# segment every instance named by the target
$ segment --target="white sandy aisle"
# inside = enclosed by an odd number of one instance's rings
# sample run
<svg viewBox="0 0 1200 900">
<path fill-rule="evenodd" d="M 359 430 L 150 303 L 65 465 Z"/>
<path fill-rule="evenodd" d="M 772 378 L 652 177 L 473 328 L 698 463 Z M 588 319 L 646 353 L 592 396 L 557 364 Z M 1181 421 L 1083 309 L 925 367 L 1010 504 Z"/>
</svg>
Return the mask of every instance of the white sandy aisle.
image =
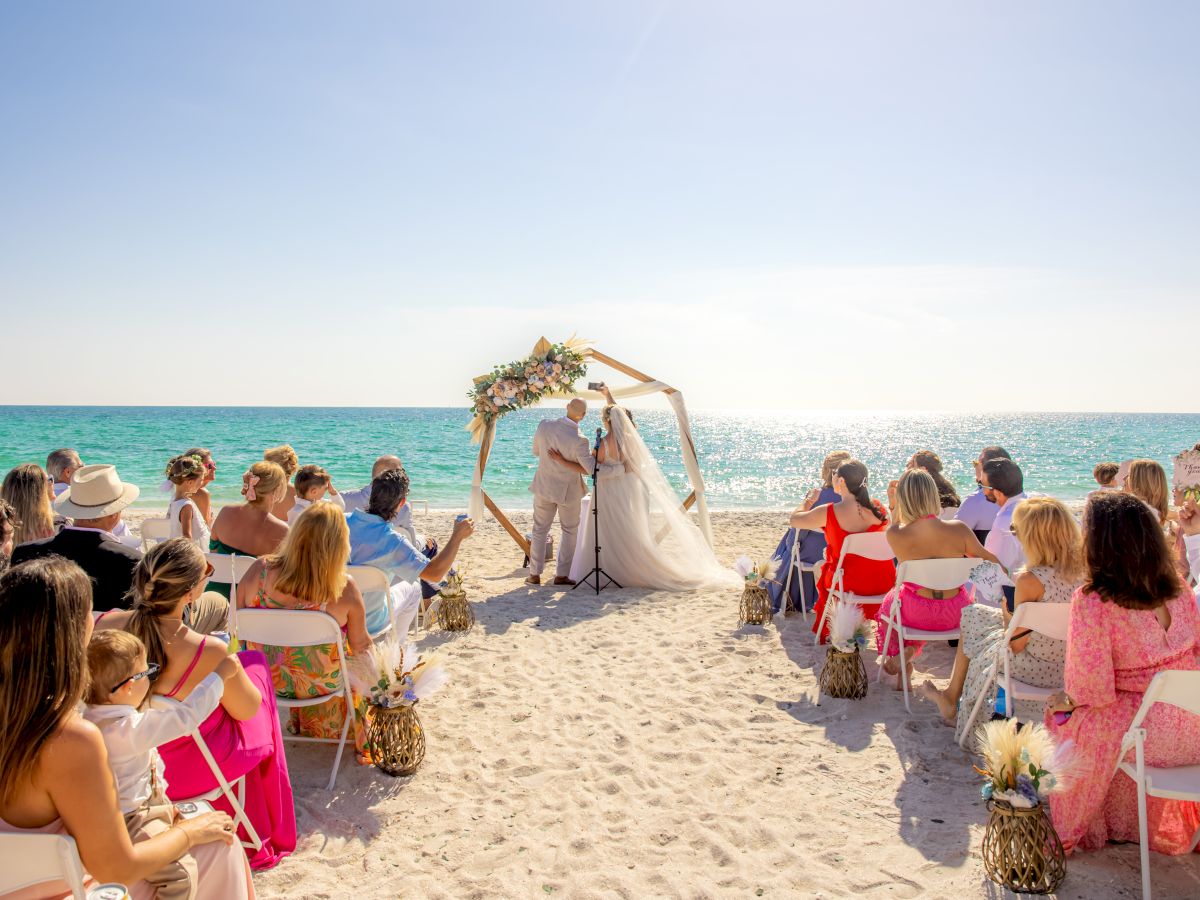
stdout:
<svg viewBox="0 0 1200 900">
<path fill-rule="evenodd" d="M 911 718 L 891 690 L 874 685 L 864 702 L 828 701 L 816 708 L 813 663 L 824 657 L 799 619 L 790 620 L 782 639 L 774 628 L 736 630 L 736 597 L 726 593 L 675 595 L 639 591 L 565 592 L 521 585 L 520 554 L 493 522 L 480 528 L 466 555 L 469 586 L 480 623 L 467 636 L 427 638 L 424 646 L 443 645 L 453 682 L 421 710 L 429 741 L 425 765 L 412 779 L 397 779 L 344 762 L 334 794 L 323 790 L 333 752 L 325 747 L 288 745 L 302 840 L 296 854 L 256 880 L 261 897 L 850 897 L 1001 897 L 984 877 L 977 853 L 986 816 L 969 762 L 927 702 L 915 701 Z M 1138 897 L 1136 846 L 1070 860 L 1062 898 Z M 715 518 L 721 559 L 773 549 L 785 522 L 779 513 L 726 513 Z M 1154 858 L 1155 892 L 1162 897 L 1200 895 L 1196 861 Z M 450 516 L 435 515 L 418 524 L 438 536 L 448 531 Z M 943 644 L 929 654 L 939 675 L 948 675 L 949 653 Z"/>
</svg>

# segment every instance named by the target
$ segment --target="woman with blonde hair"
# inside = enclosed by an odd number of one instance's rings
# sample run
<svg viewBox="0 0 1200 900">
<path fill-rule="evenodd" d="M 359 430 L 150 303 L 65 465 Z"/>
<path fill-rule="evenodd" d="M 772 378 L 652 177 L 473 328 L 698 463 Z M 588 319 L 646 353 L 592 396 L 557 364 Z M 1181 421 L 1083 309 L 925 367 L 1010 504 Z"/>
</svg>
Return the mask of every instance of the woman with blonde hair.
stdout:
<svg viewBox="0 0 1200 900">
<path fill-rule="evenodd" d="M 351 654 L 364 652 L 371 644 L 365 622 L 366 615 L 362 596 L 355 582 L 347 576 L 346 568 L 350 553 L 349 532 L 344 512 L 329 501 L 317 501 L 298 515 L 279 550 L 254 562 L 237 587 L 237 608 L 316 610 L 328 613 L 341 625 Z M 301 650 L 246 644 L 262 651 L 270 663 L 278 696 L 308 698 L 329 693 L 327 685 L 345 665 L 335 644 L 318 645 Z M 340 699 L 291 712 L 290 730 L 299 736 L 340 739 L 347 713 L 344 701 Z M 353 729 L 360 762 L 366 762 L 366 701 L 354 696 Z"/>
<path fill-rule="evenodd" d="M 1170 492 L 1165 471 L 1158 462 L 1148 459 L 1135 459 L 1130 463 L 1124 486 L 1125 491 L 1134 495 L 1146 502 L 1156 514 L 1160 525 L 1166 526 L 1168 517 Z"/>
<path fill-rule="evenodd" d="M 53 481 L 40 466 L 30 463 L 17 466 L 7 473 L 0 488 L 0 497 L 8 502 L 15 512 L 16 520 L 14 535 L 14 546 L 51 537 L 57 533 L 61 524 L 57 522 L 52 504 Z"/>
<path fill-rule="evenodd" d="M 273 516 L 286 522 L 289 514 L 295 504 L 296 494 L 295 487 L 290 482 L 300 466 L 299 460 L 295 450 L 291 445 L 285 444 L 277 447 L 269 448 L 263 452 L 263 460 L 279 465 L 283 471 L 288 484 L 284 497 L 276 503 L 272 511 Z"/>
<path fill-rule="evenodd" d="M 242 492 L 246 503 L 223 506 L 212 525 L 208 550 L 216 553 L 258 557 L 274 552 L 287 535 L 288 524 L 274 515 L 273 510 L 286 492 L 288 481 L 283 469 L 274 462 L 255 462 L 244 474 Z M 227 597 L 230 597 L 228 585 L 220 585 L 213 588 Z"/>
<path fill-rule="evenodd" d="M 997 563 L 997 558 L 983 547 L 967 523 L 943 520 L 939 517 L 942 499 L 940 488 L 933 475 L 923 468 L 911 468 L 888 490 L 893 523 L 886 530 L 887 540 L 898 561 L 970 557 Z M 963 585 L 955 592 L 934 590 L 906 582 L 899 588 L 905 626 L 920 630 L 947 631 L 958 627 L 962 610 L 971 603 L 971 596 Z M 890 675 L 900 676 L 900 664 L 905 665 L 911 675 L 912 661 L 923 650 L 923 642 L 906 640 L 902 654 L 897 636 L 893 634 L 887 648 L 883 646 L 887 617 L 897 597 L 897 591 L 894 586 L 887 594 L 877 613 L 876 647 L 884 658 L 884 670 Z M 902 687 L 898 676 L 896 686 Z"/>
<path fill-rule="evenodd" d="M 1072 515 L 1059 500 L 1038 495 L 1025 500 L 1014 510 L 1011 529 L 1025 551 L 1026 565 L 1016 578 L 1013 609 L 1025 602 L 1068 603 L 1084 576 L 1081 532 Z M 976 604 L 964 610 L 961 622 L 962 636 L 948 688 L 940 692 L 929 681 L 922 685 L 922 692 L 936 703 L 946 720 L 953 721 L 960 706 L 969 712 L 986 683 L 986 675 L 998 642 L 1002 641 L 1012 615 L 1009 610 Z M 1062 641 L 1028 631 L 1014 638 L 1012 676 L 1031 685 L 1050 688 L 1062 686 L 1065 645 Z M 1018 701 L 1012 706 L 1018 718 L 1039 720 L 1041 711 L 1035 702 Z M 960 716 L 957 722 L 957 737 L 961 737 L 967 716 Z"/>
</svg>

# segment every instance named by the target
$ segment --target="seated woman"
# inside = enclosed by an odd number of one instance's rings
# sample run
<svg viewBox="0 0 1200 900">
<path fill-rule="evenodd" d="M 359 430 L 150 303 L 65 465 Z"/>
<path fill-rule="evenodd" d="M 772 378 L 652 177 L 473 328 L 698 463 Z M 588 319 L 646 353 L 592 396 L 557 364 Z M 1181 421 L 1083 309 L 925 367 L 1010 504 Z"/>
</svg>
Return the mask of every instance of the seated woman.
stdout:
<svg viewBox="0 0 1200 900">
<path fill-rule="evenodd" d="M 253 464 L 243 476 L 242 495 L 247 499 L 244 504 L 223 506 L 213 523 L 209 544 L 210 552 L 258 557 L 274 552 L 287 535 L 287 523 L 273 515 L 272 511 L 289 486 L 282 467 L 266 461 Z M 214 585 L 213 589 L 229 599 L 231 593 L 228 584 Z"/>
<path fill-rule="evenodd" d="M 921 469 L 927 472 L 934 480 L 939 498 L 940 518 L 952 519 L 961 506 L 961 499 L 953 486 L 943 474 L 943 465 L 939 455 L 930 450 L 918 450 L 909 461 L 907 465 L 908 470 Z"/>
<path fill-rule="evenodd" d="M 284 496 L 275 503 L 271 511 L 276 518 L 286 522 L 289 514 L 295 503 L 296 497 L 296 490 L 294 485 L 290 483 L 300 466 L 297 454 L 290 445 L 285 444 L 265 450 L 263 454 L 263 460 L 279 465 L 284 472 L 286 485 Z"/>
<path fill-rule="evenodd" d="M 1115 774 L 1122 741 L 1154 675 L 1167 670 L 1200 670 L 1200 618 L 1192 592 L 1181 584 L 1160 526 L 1145 503 L 1126 493 L 1093 494 L 1084 512 L 1085 579 L 1072 602 L 1066 654 L 1064 692 L 1049 700 L 1044 722 L 1059 742 L 1073 740 L 1075 771 L 1063 792 L 1050 796 L 1050 815 L 1066 851 L 1099 849 L 1109 842 L 1137 842 L 1139 833 L 1135 783 L 1123 774 Z M 1160 703 L 1153 706 L 1146 717 L 1145 765 L 1163 767 L 1200 764 L 1200 717 L 1172 705 Z M 1187 853 L 1200 820 L 1200 803 L 1147 798 L 1150 849 L 1167 854 Z"/>
<path fill-rule="evenodd" d="M 16 526 L 18 521 L 13 508 L 6 500 L 0 499 L 0 574 L 7 568 L 15 543 Z"/>
<path fill-rule="evenodd" d="M 345 574 L 350 548 L 345 514 L 331 502 L 318 501 L 297 518 L 279 551 L 255 561 L 237 587 L 237 608 L 316 610 L 328 613 L 341 625 L 351 654 L 365 652 L 372 642 L 366 630 L 363 600 L 357 585 Z M 282 697 L 311 697 L 329 693 L 326 686 L 343 664 L 337 645 L 318 645 L 298 651 L 274 646 L 245 645 L 261 651 L 269 661 L 275 692 Z M 295 734 L 308 737 L 339 739 L 347 712 L 342 698 L 311 707 L 292 710 L 289 728 Z M 367 763 L 366 699 L 354 696 L 353 733 L 360 763 Z"/>
<path fill-rule="evenodd" d="M 985 549 L 966 523 L 939 519 L 940 500 L 939 490 L 934 478 L 924 468 L 914 468 L 905 472 L 894 487 L 888 488 L 893 521 L 886 531 L 888 541 L 898 561 L 971 557 L 998 563 L 996 557 Z M 943 631 L 957 628 L 964 608 L 970 605 L 971 598 L 964 585 L 952 593 L 933 590 L 906 582 L 901 588 L 900 598 L 904 625 L 920 630 Z M 886 630 L 885 620 L 896 598 L 896 589 L 893 585 L 878 610 L 876 638 L 878 651 L 885 657 L 884 670 L 890 675 L 899 676 L 901 657 L 911 677 L 912 661 L 923 650 L 923 641 L 906 641 L 903 654 L 898 647 L 898 636 L 893 633 L 886 649 L 883 645 Z M 896 688 L 902 688 L 897 676 Z"/>
<path fill-rule="evenodd" d="M 143 878 L 190 852 L 198 865 L 197 900 L 247 900 L 255 895 L 245 855 L 236 843 L 232 819 L 221 811 L 186 819 L 144 841 L 132 844 L 122 817 L 105 746 L 98 729 L 79 715 L 79 705 L 87 683 L 86 648 L 92 632 L 91 587 L 87 575 L 74 563 L 54 556 L 33 560 L 6 571 L 0 578 L 0 704 L 8 716 L 0 735 L 0 834 L 67 834 L 75 840 L 90 889 L 97 881 L 123 883 L 134 900 L 152 900 L 156 892 Z M 4 895 L 9 898 L 70 897 L 66 884 L 49 882 Z"/>
<path fill-rule="evenodd" d="M 1024 550 L 1027 564 L 1015 580 L 1014 608 L 1025 602 L 1068 603 L 1082 578 L 1082 553 L 1080 531 L 1070 511 L 1059 501 L 1049 497 L 1031 497 L 1019 504 L 1014 511 L 1011 528 Z M 969 714 L 985 684 L 997 643 L 1003 640 L 1011 616 L 1008 610 L 975 603 L 963 610 L 960 626 L 962 634 L 948 688 L 939 691 L 929 680 L 921 685 L 921 692 L 936 704 L 946 721 L 956 723 L 956 739 L 961 739 Z M 1011 672 L 1014 678 L 1037 687 L 1056 688 L 1062 685 L 1065 643 L 1038 633 L 1028 633 L 1013 640 L 1011 647 L 1014 654 Z M 1012 711 L 1020 720 L 1041 719 L 1041 705 L 1030 701 L 1016 701 Z M 957 715 L 961 708 L 967 715 Z"/>
<path fill-rule="evenodd" d="M 67 520 L 55 515 L 52 505 L 53 495 L 53 480 L 40 466 L 31 463 L 17 466 L 7 473 L 0 488 L 0 497 L 11 505 L 15 513 L 14 546 L 55 536 Z"/>
<path fill-rule="evenodd" d="M 813 627 L 815 633 L 831 588 L 844 541 L 849 534 L 881 532 L 887 525 L 887 517 L 881 505 L 870 497 L 867 488 L 868 469 L 859 460 L 851 459 L 839 464 L 832 480 L 832 488 L 842 499 L 834 503 L 819 505 L 807 511 L 797 509 L 791 517 L 790 524 L 793 528 L 822 530 L 827 544 L 824 554 L 824 564 L 817 585 L 818 598 L 814 610 L 816 617 Z M 845 591 L 866 596 L 881 596 L 895 584 L 895 566 L 891 560 L 872 560 L 848 555 L 842 571 Z M 864 617 L 874 618 L 878 611 L 878 605 L 863 606 Z M 823 643 L 828 639 L 828 621 L 819 636 Z"/>
<path fill-rule="evenodd" d="M 1154 512 L 1161 526 L 1166 527 L 1168 521 L 1170 492 L 1165 471 L 1158 462 L 1148 459 L 1136 459 L 1130 462 L 1128 472 L 1124 484 L 1124 490 L 1147 503 Z"/>
<path fill-rule="evenodd" d="M 209 448 L 195 447 L 186 451 L 184 455 L 200 457 L 205 472 L 199 488 L 192 497 L 207 527 L 211 528 L 214 517 L 211 494 L 207 488 L 215 479 L 217 468 L 216 463 Z"/>
<path fill-rule="evenodd" d="M 773 556 L 783 561 L 784 567 L 768 588 L 774 611 L 780 610 L 784 585 L 788 575 L 786 568 L 791 558 L 793 541 L 800 540 L 798 559 L 801 564 L 811 565 L 822 559 L 826 544 L 824 534 L 819 530 L 804 530 L 797 532 L 794 528 L 788 527 Z M 847 451 L 830 452 L 823 461 L 821 472 L 821 486 L 811 490 L 799 509 L 806 512 L 820 505 L 837 503 L 841 498 L 833 489 L 832 479 L 837 466 L 851 457 Z M 804 578 L 804 594 L 811 608 L 816 599 L 815 580 L 813 574 L 797 572 L 793 574 L 789 590 L 791 605 L 798 609 L 800 604 L 800 579 Z"/>
<path fill-rule="evenodd" d="M 243 670 L 226 683 L 220 706 L 200 725 L 200 732 L 227 780 L 246 777 L 244 808 L 264 846 L 249 859 L 253 869 L 273 867 L 296 847 L 296 827 L 292 795 L 270 670 L 261 653 L 244 651 L 236 655 Z M 96 628 L 118 628 L 137 635 L 147 647 L 147 661 L 162 667 L 152 687 L 153 695 L 182 700 L 229 655 L 225 642 L 188 627 L 183 620 L 185 608 L 201 600 L 207 572 L 211 571 L 200 549 L 183 537 L 170 539 L 149 550 L 135 571 L 132 591 L 133 607 L 130 611 L 114 610 L 99 617 Z M 166 770 L 169 798 L 178 799 L 196 796 L 218 786 L 193 738 L 185 737 L 159 747 Z M 223 797 L 212 802 L 215 807 L 231 811 Z"/>
</svg>

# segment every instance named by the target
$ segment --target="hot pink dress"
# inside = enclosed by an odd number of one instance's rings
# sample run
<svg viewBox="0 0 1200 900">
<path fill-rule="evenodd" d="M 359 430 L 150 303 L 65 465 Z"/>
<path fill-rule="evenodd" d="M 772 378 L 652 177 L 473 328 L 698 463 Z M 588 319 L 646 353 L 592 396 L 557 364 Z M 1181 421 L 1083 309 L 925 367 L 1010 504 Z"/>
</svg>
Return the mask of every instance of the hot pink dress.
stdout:
<svg viewBox="0 0 1200 900">
<path fill-rule="evenodd" d="M 1187 590 L 1166 605 L 1171 617 L 1170 628 L 1164 631 L 1152 611 L 1126 609 L 1077 590 L 1072 600 L 1064 674 L 1066 691 L 1078 706 L 1064 725 L 1055 725 L 1049 712 L 1044 720 L 1058 741 L 1073 740 L 1076 770 L 1064 792 L 1050 796 L 1050 814 L 1066 851 L 1100 849 L 1108 841 L 1137 842 L 1139 838 L 1136 790 L 1132 779 L 1115 771 L 1122 738 L 1129 728 L 1152 678 L 1163 670 L 1200 670 L 1200 616 L 1193 593 Z M 1162 702 L 1152 707 L 1143 723 L 1146 729 L 1145 760 L 1148 766 L 1200 765 L 1200 717 Z M 1200 823 L 1200 803 L 1147 798 L 1150 848 L 1165 855 L 1186 853 L 1193 835 Z"/>
</svg>

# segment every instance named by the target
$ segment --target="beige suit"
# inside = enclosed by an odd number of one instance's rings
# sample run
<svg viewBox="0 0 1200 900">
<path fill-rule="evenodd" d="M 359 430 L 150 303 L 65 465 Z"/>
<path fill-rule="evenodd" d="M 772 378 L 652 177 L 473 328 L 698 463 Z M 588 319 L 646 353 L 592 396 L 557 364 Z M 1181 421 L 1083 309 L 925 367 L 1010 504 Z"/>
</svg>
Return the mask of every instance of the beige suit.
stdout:
<svg viewBox="0 0 1200 900">
<path fill-rule="evenodd" d="M 568 577 L 575 549 L 582 499 L 586 491 L 583 476 L 551 458 L 548 451 L 555 449 L 568 460 L 577 461 L 587 469 L 592 461 L 588 443 L 575 422 L 566 417 L 541 422 L 535 432 L 532 449 L 540 461 L 529 490 L 534 494 L 534 517 L 529 570 L 531 575 L 540 576 L 544 567 L 546 538 L 556 515 L 560 521 L 561 537 L 555 577 Z"/>
</svg>

